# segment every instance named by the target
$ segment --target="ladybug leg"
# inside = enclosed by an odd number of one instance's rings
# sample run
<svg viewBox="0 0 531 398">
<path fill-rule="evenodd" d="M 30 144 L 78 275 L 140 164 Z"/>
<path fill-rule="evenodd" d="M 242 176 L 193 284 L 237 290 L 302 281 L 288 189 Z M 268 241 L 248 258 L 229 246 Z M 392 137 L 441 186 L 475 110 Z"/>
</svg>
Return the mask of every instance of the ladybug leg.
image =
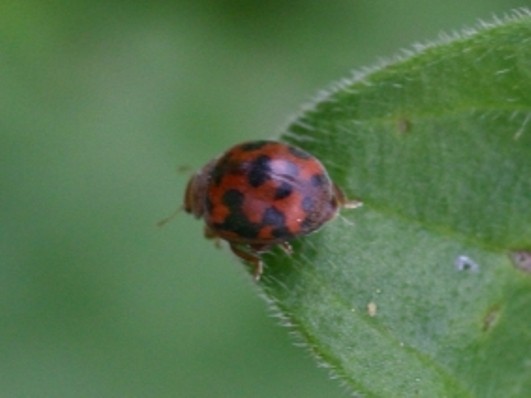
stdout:
<svg viewBox="0 0 531 398">
<path fill-rule="evenodd" d="M 289 242 L 286 241 L 281 243 L 270 245 L 272 244 L 251 244 L 249 245 L 253 251 L 258 252 L 264 252 L 268 251 L 271 247 L 278 246 L 287 254 L 290 255 L 294 252 Z"/>
<path fill-rule="evenodd" d="M 215 243 L 216 248 L 220 249 L 221 247 L 221 242 L 219 236 L 211 229 L 207 226 L 205 224 L 204 230 L 204 234 L 205 238 L 210 240 L 214 240 L 214 245 Z"/>
<path fill-rule="evenodd" d="M 254 252 L 259 253 L 266 252 L 272 246 L 269 244 L 249 244 L 249 246 Z"/>
<path fill-rule="evenodd" d="M 340 206 L 349 209 L 353 209 L 359 207 L 360 207 L 364 204 L 360 201 L 356 200 L 349 200 L 341 189 L 335 184 L 333 184 L 333 187 L 334 195 L 336 199 Z"/>
<path fill-rule="evenodd" d="M 290 242 L 283 242 L 279 244 L 279 246 L 287 255 L 291 255 L 293 252 L 292 246 L 288 243 Z"/>
<path fill-rule="evenodd" d="M 233 253 L 240 258 L 252 264 L 254 268 L 253 279 L 257 282 L 260 278 L 263 271 L 263 264 L 261 259 L 255 251 L 255 253 L 247 251 L 243 249 L 236 244 L 230 243 L 230 247 Z"/>
</svg>

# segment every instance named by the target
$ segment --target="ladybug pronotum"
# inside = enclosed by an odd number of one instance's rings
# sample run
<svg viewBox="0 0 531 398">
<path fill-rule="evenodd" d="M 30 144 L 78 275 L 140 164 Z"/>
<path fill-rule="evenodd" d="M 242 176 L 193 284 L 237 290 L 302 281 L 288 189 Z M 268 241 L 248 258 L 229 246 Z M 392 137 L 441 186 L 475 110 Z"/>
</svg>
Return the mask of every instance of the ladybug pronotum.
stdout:
<svg viewBox="0 0 531 398">
<path fill-rule="evenodd" d="M 347 201 L 345 195 L 330 179 L 322 164 L 313 156 L 299 148 L 276 141 L 253 141 L 236 145 L 220 156 L 210 162 L 192 176 L 188 183 L 184 199 L 183 210 L 205 220 L 205 234 L 207 238 L 226 240 L 236 255 L 254 266 L 254 279 L 259 280 L 263 266 L 259 253 L 266 251 L 275 246 L 279 246 L 288 253 L 292 253 L 288 240 L 314 232 L 337 214 L 339 207 L 355 208 L 362 203 L 355 201 Z"/>
</svg>

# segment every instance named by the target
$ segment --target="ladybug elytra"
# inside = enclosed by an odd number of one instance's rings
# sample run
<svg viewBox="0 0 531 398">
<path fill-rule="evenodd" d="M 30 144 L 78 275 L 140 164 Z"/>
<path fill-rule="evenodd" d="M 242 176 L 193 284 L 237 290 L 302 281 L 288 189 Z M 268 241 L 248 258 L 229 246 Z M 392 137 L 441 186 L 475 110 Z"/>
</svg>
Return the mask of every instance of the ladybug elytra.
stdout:
<svg viewBox="0 0 531 398">
<path fill-rule="evenodd" d="M 361 203 L 357 201 L 347 201 L 342 191 L 332 182 L 322 164 L 314 157 L 301 149 L 281 142 L 264 140 L 243 143 L 233 147 L 219 157 L 211 161 L 191 177 L 186 189 L 183 208 L 197 218 L 203 218 L 205 222 L 205 237 L 226 240 L 236 255 L 254 265 L 254 276 L 257 281 L 262 273 L 263 264 L 258 253 L 266 251 L 275 246 L 280 246 L 285 252 L 292 253 L 288 240 L 314 232 L 337 214 L 339 207 L 358 207 Z"/>
</svg>

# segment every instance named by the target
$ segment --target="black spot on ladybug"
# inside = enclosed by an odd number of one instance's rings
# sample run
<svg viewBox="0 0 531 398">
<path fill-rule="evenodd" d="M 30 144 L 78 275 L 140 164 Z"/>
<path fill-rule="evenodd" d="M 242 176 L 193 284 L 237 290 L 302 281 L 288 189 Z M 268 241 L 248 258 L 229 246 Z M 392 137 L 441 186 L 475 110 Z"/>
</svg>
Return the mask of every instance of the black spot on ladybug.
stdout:
<svg viewBox="0 0 531 398">
<path fill-rule="evenodd" d="M 214 169 L 211 174 L 211 178 L 215 184 L 215 185 L 219 185 L 220 184 L 224 174 L 222 170 L 218 167 Z"/>
<path fill-rule="evenodd" d="M 311 197 L 307 196 L 303 199 L 302 203 L 302 207 L 304 211 L 308 213 L 313 211 L 314 209 L 314 201 Z"/>
<path fill-rule="evenodd" d="M 322 187 L 322 186 L 327 184 L 327 178 L 325 175 L 321 174 L 314 174 L 310 179 L 310 183 L 315 187 Z"/>
<path fill-rule="evenodd" d="M 271 174 L 270 162 L 270 158 L 266 155 L 262 155 L 257 158 L 250 164 L 249 169 L 247 176 L 249 184 L 255 188 L 259 187 L 269 179 Z"/>
<path fill-rule="evenodd" d="M 298 158 L 303 159 L 309 159 L 313 157 L 308 153 L 300 149 L 295 147 L 289 146 L 288 149 L 291 154 Z"/>
<path fill-rule="evenodd" d="M 207 213 L 210 214 L 212 213 L 213 208 L 213 204 L 210 198 L 207 196 L 205 200 L 205 208 Z"/>
<path fill-rule="evenodd" d="M 228 232 L 232 232 L 236 234 L 241 237 L 248 239 L 256 239 L 262 227 L 258 224 L 253 223 L 248 220 L 243 213 L 239 212 L 234 212 L 229 214 L 226 218 L 223 223 L 215 223 L 214 226 L 215 229 Z"/>
<path fill-rule="evenodd" d="M 253 151 L 261 148 L 268 144 L 268 141 L 256 141 L 252 142 L 246 143 L 240 146 L 240 149 L 243 151 Z"/>
<path fill-rule="evenodd" d="M 263 215 L 262 222 L 264 225 L 272 225 L 276 227 L 283 227 L 285 224 L 285 217 L 283 213 L 273 207 L 269 207 L 264 213 Z"/>
<path fill-rule="evenodd" d="M 250 222 L 242 211 L 242 207 L 244 199 L 244 194 L 237 190 L 231 189 L 224 193 L 222 200 L 223 204 L 229 208 L 229 214 L 222 223 L 215 223 L 214 228 L 218 230 L 232 232 L 242 237 L 253 239 L 257 237 L 262 227 L 258 224 Z"/>
<path fill-rule="evenodd" d="M 244 195 L 243 193 L 239 191 L 234 189 L 230 189 L 225 192 L 222 199 L 222 203 L 226 206 L 232 211 L 241 211 L 241 207 L 243 203 L 244 199 Z"/>
<path fill-rule="evenodd" d="M 225 156 L 219 160 L 214 168 L 211 173 L 210 176 L 216 185 L 219 185 L 226 174 L 229 167 L 229 159 Z"/>
<path fill-rule="evenodd" d="M 274 199 L 276 200 L 280 200 L 285 198 L 291 195 L 293 190 L 292 185 L 285 182 L 282 182 L 278 188 L 276 189 Z"/>
<path fill-rule="evenodd" d="M 278 239 L 283 239 L 288 240 L 294 237 L 290 230 L 286 227 L 281 227 L 279 228 L 274 228 L 271 232 L 272 236 Z"/>
</svg>

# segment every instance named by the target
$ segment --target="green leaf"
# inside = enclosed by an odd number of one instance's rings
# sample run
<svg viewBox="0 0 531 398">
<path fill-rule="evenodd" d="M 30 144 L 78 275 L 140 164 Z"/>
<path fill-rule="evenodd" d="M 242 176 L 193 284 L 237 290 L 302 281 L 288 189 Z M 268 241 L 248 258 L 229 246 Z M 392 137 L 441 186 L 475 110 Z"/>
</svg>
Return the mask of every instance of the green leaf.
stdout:
<svg viewBox="0 0 531 398">
<path fill-rule="evenodd" d="M 321 363 L 356 393 L 370 397 L 531 397 L 531 197 L 531 17 L 522 10 L 511 18 L 417 50 L 407 57 L 354 76 L 323 96 L 293 122 L 282 138 L 305 149 L 323 161 L 335 182 L 351 197 L 363 201 L 363 208 L 345 211 L 315 234 L 295 240 L 292 257 L 277 250 L 265 255 L 266 269 L 260 284 L 279 316 L 296 331 Z"/>
</svg>

